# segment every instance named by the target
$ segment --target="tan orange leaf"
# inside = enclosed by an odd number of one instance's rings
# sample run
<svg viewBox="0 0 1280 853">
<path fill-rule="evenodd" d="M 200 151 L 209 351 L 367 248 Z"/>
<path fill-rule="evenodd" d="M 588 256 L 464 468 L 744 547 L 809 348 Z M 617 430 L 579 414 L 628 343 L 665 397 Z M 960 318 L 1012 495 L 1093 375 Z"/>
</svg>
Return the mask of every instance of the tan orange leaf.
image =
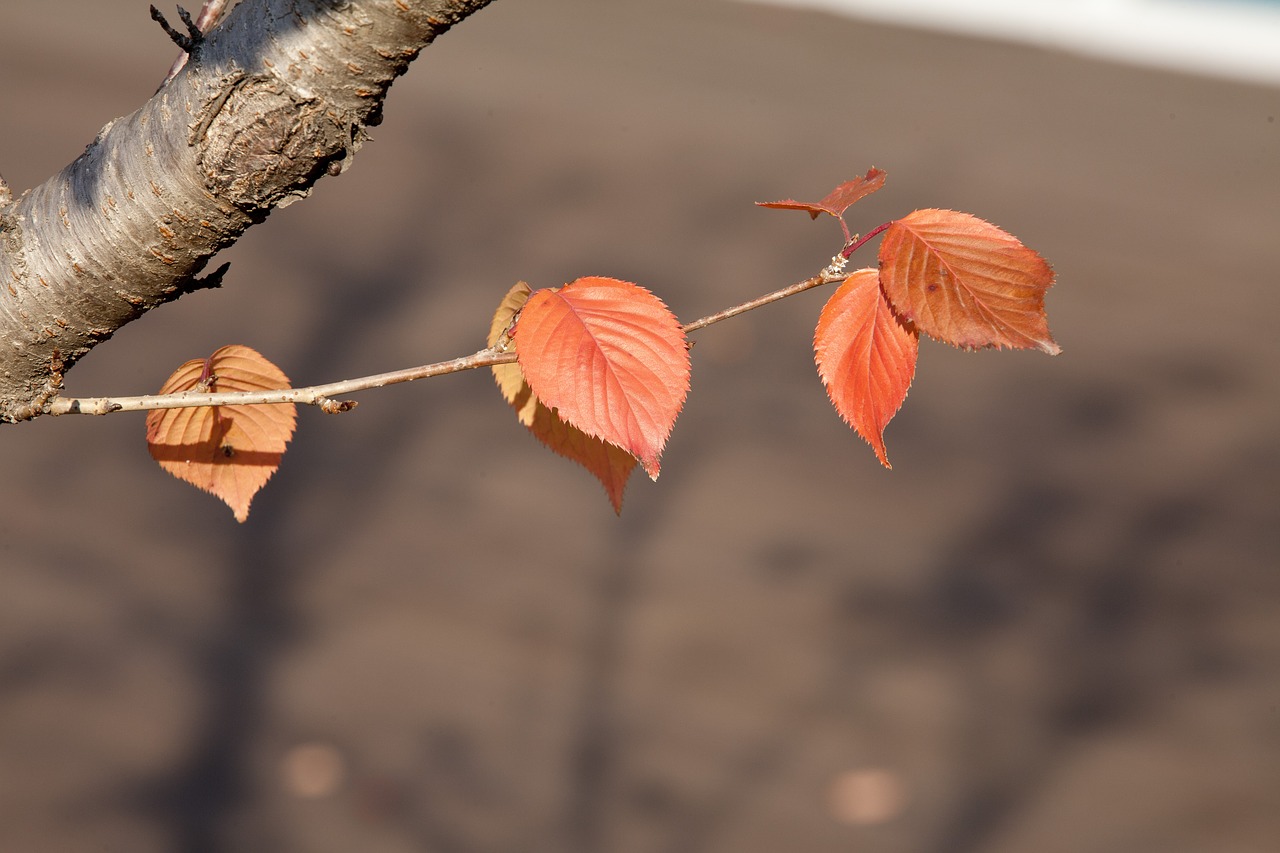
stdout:
<svg viewBox="0 0 1280 853">
<path fill-rule="evenodd" d="M 536 402 L 517 363 L 493 365 L 492 371 L 500 391 L 506 401 L 515 408 L 518 420 L 527 427 L 533 423 Z M 510 289 L 494 313 L 486 345 L 492 347 L 497 344 L 517 313 L 524 305 L 532 291 L 528 284 L 522 281 Z M 508 343 L 508 349 L 514 349 L 514 340 Z"/>
<path fill-rule="evenodd" d="M 247 520 L 251 500 L 276 471 L 296 424 L 296 412 L 293 404 L 202 407 L 154 410 L 147 416 L 147 440 L 150 452 L 165 471 L 225 501 L 240 522 Z M 290 388 L 288 379 L 280 369 L 249 347 L 233 345 L 220 348 L 209 358 L 193 360 L 182 365 L 164 382 L 160 395 L 188 391 L 231 392 Z"/>
<path fill-rule="evenodd" d="M 591 436 L 561 419 L 556 412 L 534 399 L 534 415 L 528 428 L 543 444 L 558 454 L 583 466 L 601 482 L 616 513 L 621 513 L 624 490 L 637 461 L 633 456 L 618 447 Z"/>
<path fill-rule="evenodd" d="M 518 420 L 541 442 L 556 453 L 583 466 L 601 482 L 616 512 L 620 514 L 625 486 L 637 463 L 634 457 L 617 447 L 588 435 L 565 421 L 538 400 L 525 380 L 519 363 L 493 366 L 496 383 L 505 399 L 516 411 Z M 496 346 L 516 314 L 523 306 L 531 292 L 527 283 L 520 282 L 508 292 L 494 315 L 488 340 L 488 346 Z M 515 341 L 509 341 L 508 348 L 515 349 Z"/>
<path fill-rule="evenodd" d="M 824 212 L 841 219 L 845 210 L 857 201 L 878 190 L 884 185 L 886 172 L 873 167 L 863 176 L 840 184 L 819 202 L 801 202 L 789 199 L 775 202 L 757 202 L 756 205 L 768 208 L 800 210 L 808 212 L 813 220 L 820 214 Z"/>
<path fill-rule="evenodd" d="M 889 224 L 879 249 L 881 283 L 886 295 L 898 314 L 932 337 L 963 348 L 997 347 L 1036 348 L 1053 355 L 1061 351 L 1049 332 L 1043 300 L 1055 276 L 1046 261 L 1007 232 L 970 214 L 925 208 Z"/>
<path fill-rule="evenodd" d="M 853 273 L 843 282 L 823 308 L 815 333 L 815 361 L 832 403 L 840 415 L 869 443 L 884 466 L 890 468 L 882 432 L 902 405 L 914 376 L 918 352 L 918 334 L 898 319 L 882 294 L 876 269 L 863 269 Z"/>
<path fill-rule="evenodd" d="M 690 369 L 686 340 L 678 320 L 656 296 L 638 285 L 610 278 L 586 277 L 560 288 L 536 291 L 525 304 L 515 329 L 519 363 L 534 394 L 568 423 L 635 456 L 652 479 L 659 475 L 661 452 L 688 393 Z"/>
</svg>

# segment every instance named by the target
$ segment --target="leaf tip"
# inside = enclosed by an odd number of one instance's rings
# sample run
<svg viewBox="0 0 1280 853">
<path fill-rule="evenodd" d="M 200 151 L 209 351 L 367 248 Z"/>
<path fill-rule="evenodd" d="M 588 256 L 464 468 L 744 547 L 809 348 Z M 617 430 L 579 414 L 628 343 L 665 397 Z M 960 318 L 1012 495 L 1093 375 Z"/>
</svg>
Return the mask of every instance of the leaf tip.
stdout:
<svg viewBox="0 0 1280 853">
<path fill-rule="evenodd" d="M 873 446 L 877 456 L 883 467 L 888 470 L 892 470 L 893 466 L 887 459 L 887 454 L 884 447 L 883 442 L 879 442 L 879 446 Z"/>
<path fill-rule="evenodd" d="M 851 424 L 862 439 L 868 443 L 884 469 L 892 470 L 892 465 L 887 458 L 887 448 L 884 441 L 883 428 L 877 430 L 873 428 L 865 429 L 861 426 L 855 424 Z"/>
<path fill-rule="evenodd" d="M 661 470 L 660 449 L 656 452 L 653 452 L 640 455 L 633 451 L 624 450 L 636 459 L 649 477 L 651 481 L 657 482 Z"/>
</svg>

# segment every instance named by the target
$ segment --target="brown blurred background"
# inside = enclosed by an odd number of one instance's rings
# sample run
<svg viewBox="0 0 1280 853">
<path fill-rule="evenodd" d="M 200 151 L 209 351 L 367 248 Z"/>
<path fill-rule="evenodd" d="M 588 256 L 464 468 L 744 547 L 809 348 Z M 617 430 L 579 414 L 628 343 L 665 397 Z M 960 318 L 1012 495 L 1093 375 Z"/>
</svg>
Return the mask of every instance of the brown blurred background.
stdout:
<svg viewBox="0 0 1280 853">
<path fill-rule="evenodd" d="M 0 430 L 0 851 L 364 851 L 690 853 L 806 851 L 1263 853 L 1280 849 L 1280 334 L 1280 91 L 1089 61 L 1051 52 L 712 0 L 500 0 L 433 46 L 391 92 L 385 119 L 350 171 L 252 231 L 232 250 L 225 288 L 190 296 L 125 329 L 69 374 L 71 394 L 151 393 L 177 364 L 234 341 L 261 349 L 299 383 L 327 381 L 463 355 L 481 346 L 492 308 L 517 278 L 548 287 L 591 273 L 638 280 L 688 320 L 816 273 L 840 244 L 835 224 L 752 207 L 753 200 L 814 196 L 876 164 L 890 181 L 849 215 L 859 230 L 922 206 L 966 209 L 1008 228 L 1056 265 L 1049 319 L 1065 354 L 963 353 L 926 343 L 913 393 L 888 433 L 891 473 L 830 409 L 812 366 L 810 338 L 823 295 L 810 294 L 699 333 L 692 390 L 655 485 L 637 476 L 618 520 L 594 480 L 530 439 L 480 372 L 369 393 L 349 416 L 303 411 L 292 450 L 242 526 L 219 503 L 162 473 L 146 456 L 141 416 L 48 419 Z M 0 12 L 0 170 L 19 193 L 71 161 L 108 119 L 134 110 L 155 90 L 175 52 L 140 2 L 6 0 Z"/>
</svg>

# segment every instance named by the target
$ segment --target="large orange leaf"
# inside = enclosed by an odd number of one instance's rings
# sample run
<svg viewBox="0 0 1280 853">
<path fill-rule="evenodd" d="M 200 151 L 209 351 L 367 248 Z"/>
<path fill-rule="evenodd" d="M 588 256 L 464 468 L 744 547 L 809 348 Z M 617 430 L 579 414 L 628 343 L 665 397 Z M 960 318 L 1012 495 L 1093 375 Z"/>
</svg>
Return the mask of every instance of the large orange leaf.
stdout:
<svg viewBox="0 0 1280 853">
<path fill-rule="evenodd" d="M 1061 351 L 1049 332 L 1044 306 L 1045 295 L 1055 276 L 1046 261 L 1007 232 L 970 214 L 925 208 L 889 224 L 879 248 L 881 282 L 886 296 L 900 316 L 915 323 L 921 331 L 939 340 L 964 348 L 990 347 L 1036 348 L 1053 355 Z"/>
<path fill-rule="evenodd" d="M 525 380 L 519 363 L 493 366 L 495 380 L 505 399 L 516 410 L 517 418 L 540 441 L 556 453 L 580 464 L 596 477 L 604 487 L 615 512 L 620 513 L 626 484 L 637 463 L 635 458 L 620 448 L 588 435 L 565 421 L 538 400 Z M 496 345 L 532 292 L 526 283 L 520 281 L 505 296 L 494 315 L 488 340 L 489 347 Z M 508 346 L 514 348 L 515 344 L 512 340 Z"/>
<path fill-rule="evenodd" d="M 232 509 L 238 521 L 246 521 L 252 499 L 277 470 L 297 420 L 294 404 L 198 407 L 150 411 L 147 418 L 147 439 L 150 452 L 164 470 L 221 499 Z M 190 391 L 227 392 L 284 389 L 291 386 L 281 370 L 249 347 L 233 345 L 220 348 L 209 358 L 187 361 L 170 376 L 159 393 L 166 394 Z"/>
<path fill-rule="evenodd" d="M 863 269 L 852 273 L 835 292 L 822 310 L 815 334 L 815 361 L 829 396 L 838 413 L 869 443 L 884 466 L 890 468 L 883 439 L 883 430 L 899 409 L 906 396 L 914 375 L 918 352 L 918 334 L 898 319 L 882 295 L 876 269 Z"/>
<path fill-rule="evenodd" d="M 768 208 L 802 210 L 808 212 L 813 220 L 821 213 L 827 213 L 841 219 L 845 210 L 859 200 L 883 187 L 886 175 L 882 170 L 873 167 L 863 176 L 840 184 L 819 202 L 801 202 L 790 199 L 774 202 L 757 202 L 756 205 Z"/>
<path fill-rule="evenodd" d="M 586 277 L 559 288 L 536 291 L 525 303 L 514 333 L 519 363 L 534 394 L 568 423 L 635 456 L 654 480 L 660 472 L 660 456 L 689 389 L 690 366 L 685 337 L 678 320 L 656 296 L 638 285 L 610 278 Z"/>
</svg>

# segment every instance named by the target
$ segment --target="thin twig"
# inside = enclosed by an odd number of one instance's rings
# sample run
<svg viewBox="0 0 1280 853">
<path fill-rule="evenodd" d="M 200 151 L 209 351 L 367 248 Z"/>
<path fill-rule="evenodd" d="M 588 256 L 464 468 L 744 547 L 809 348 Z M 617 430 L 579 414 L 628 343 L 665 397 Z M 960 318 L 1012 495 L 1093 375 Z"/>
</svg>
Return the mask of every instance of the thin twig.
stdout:
<svg viewBox="0 0 1280 853">
<path fill-rule="evenodd" d="M 315 405 L 330 413 L 347 411 L 355 406 L 352 401 L 337 401 L 332 398 L 365 390 L 482 367 L 515 362 L 515 353 L 486 348 L 471 355 L 427 365 L 326 384 L 293 389 L 206 393 L 182 392 L 175 394 L 126 397 L 70 398 L 56 397 L 47 405 L 46 413 L 51 415 L 82 414 L 102 415 L 116 412 L 231 405 L 292 404 Z"/>
<path fill-rule="evenodd" d="M 883 232 L 891 226 L 894 222 L 886 222 L 876 227 L 860 238 L 855 235 L 847 241 L 846 245 L 842 250 L 839 256 L 847 260 L 851 255 L 869 241 Z"/>
<path fill-rule="evenodd" d="M 206 33 L 217 23 L 228 4 L 229 0 L 206 0 L 194 21 L 190 21 L 189 15 L 180 9 L 184 21 L 195 36 Z M 161 88 L 176 76 L 186 63 L 190 50 L 184 48 L 175 60 L 161 85 Z M 168 33 L 171 29 L 162 15 L 158 20 Z M 153 17 L 159 13 L 152 6 Z"/>
<path fill-rule="evenodd" d="M 705 317 L 682 326 L 682 330 L 687 334 L 762 306 L 797 294 L 818 286 L 844 280 L 846 276 L 844 270 L 851 255 L 873 238 L 887 229 L 893 223 L 889 222 L 878 226 L 864 236 L 850 235 L 846 225 L 844 229 L 846 242 L 840 253 L 833 257 L 830 265 L 817 275 L 813 277 L 745 303 Z M 840 218 L 843 227 L 845 222 Z"/>
<path fill-rule="evenodd" d="M 153 20 L 157 22 L 174 43 L 186 54 L 190 54 L 198 45 L 202 36 L 200 30 L 196 27 L 192 18 L 182 7 L 178 7 L 179 16 L 188 29 L 188 33 L 184 34 L 171 26 L 165 17 L 153 4 L 150 8 L 150 14 Z"/>
<path fill-rule="evenodd" d="M 846 276 L 832 265 L 815 276 L 747 302 L 685 324 L 681 328 L 686 334 L 700 330 L 716 323 L 819 286 L 841 280 Z"/>
<path fill-rule="evenodd" d="M 506 350 L 505 339 L 498 346 L 482 349 L 471 355 L 427 365 L 331 383 L 301 388 L 257 391 L 204 393 L 189 391 L 174 394 L 125 397 L 70 398 L 57 396 L 46 405 L 45 413 L 50 415 L 83 414 L 102 415 L 117 412 L 232 405 L 298 404 L 316 406 L 328 413 L 346 412 L 355 407 L 355 401 L 334 400 L 338 397 L 370 389 L 483 367 L 516 362 L 516 352 Z M 816 287 L 843 280 L 848 247 L 834 258 L 831 264 L 817 275 L 760 297 L 683 325 L 681 331 L 688 334 Z M 864 237 L 854 248 L 866 242 Z"/>
</svg>

